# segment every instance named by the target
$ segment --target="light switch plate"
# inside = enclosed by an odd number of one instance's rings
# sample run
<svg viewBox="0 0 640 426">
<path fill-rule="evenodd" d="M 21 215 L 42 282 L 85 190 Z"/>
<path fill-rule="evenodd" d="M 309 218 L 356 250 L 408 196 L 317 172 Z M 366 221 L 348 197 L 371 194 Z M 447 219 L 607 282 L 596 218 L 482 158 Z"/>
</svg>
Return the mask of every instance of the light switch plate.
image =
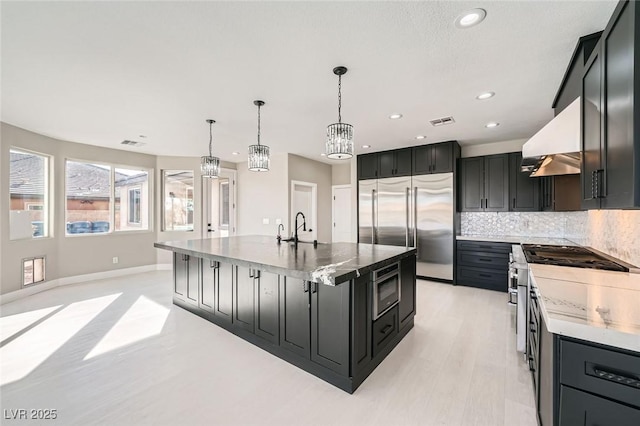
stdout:
<svg viewBox="0 0 640 426">
<path fill-rule="evenodd" d="M 263 225 L 269 225 L 270 223 L 270 222 L 269 218 L 263 218 Z"/>
</svg>

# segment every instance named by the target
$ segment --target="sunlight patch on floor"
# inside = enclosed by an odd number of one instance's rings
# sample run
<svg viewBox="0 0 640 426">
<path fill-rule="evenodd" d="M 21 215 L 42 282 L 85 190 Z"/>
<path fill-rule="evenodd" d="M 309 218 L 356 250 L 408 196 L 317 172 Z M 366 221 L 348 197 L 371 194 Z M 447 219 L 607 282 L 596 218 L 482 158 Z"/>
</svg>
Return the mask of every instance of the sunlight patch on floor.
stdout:
<svg viewBox="0 0 640 426">
<path fill-rule="evenodd" d="M 127 312 L 116 323 L 103 338 L 87 355 L 84 359 L 86 360 L 105 353 L 153 336 L 160 333 L 169 314 L 170 310 L 149 299 L 144 296 L 140 296 Z"/>
<path fill-rule="evenodd" d="M 3 341 L 23 330 L 47 315 L 63 306 L 58 304 L 57 306 L 49 307 L 27 312 L 20 313 L 18 314 L 5 316 L 0 318 L 0 341 Z"/>
<path fill-rule="evenodd" d="M 123 293 L 118 293 L 110 295 L 72 303 L 43 322 L 7 344 L 0 349 L 0 385 L 4 385 L 24 378 L 59 349 L 78 332 L 97 316 L 116 299 Z"/>
</svg>

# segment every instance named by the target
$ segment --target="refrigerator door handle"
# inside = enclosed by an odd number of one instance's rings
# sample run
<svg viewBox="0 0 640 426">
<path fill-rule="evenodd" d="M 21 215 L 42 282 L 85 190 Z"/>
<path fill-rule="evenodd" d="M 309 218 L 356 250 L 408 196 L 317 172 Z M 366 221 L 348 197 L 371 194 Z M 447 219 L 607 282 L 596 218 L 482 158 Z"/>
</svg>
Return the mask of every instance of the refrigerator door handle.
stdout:
<svg viewBox="0 0 640 426">
<path fill-rule="evenodd" d="M 371 244 L 375 244 L 375 231 L 376 227 L 375 226 L 375 204 L 376 190 L 372 188 L 371 207 Z"/>
<path fill-rule="evenodd" d="M 405 208 L 405 219 L 406 224 L 405 235 L 405 247 L 409 249 L 409 239 L 410 217 L 410 191 L 411 191 L 410 187 L 406 187 Z"/>
<path fill-rule="evenodd" d="M 418 198 L 418 186 L 414 187 L 413 200 L 414 215 L 413 222 L 414 244 L 414 248 L 418 249 L 417 242 L 417 228 L 418 214 L 417 216 L 418 208 L 417 204 Z"/>
</svg>

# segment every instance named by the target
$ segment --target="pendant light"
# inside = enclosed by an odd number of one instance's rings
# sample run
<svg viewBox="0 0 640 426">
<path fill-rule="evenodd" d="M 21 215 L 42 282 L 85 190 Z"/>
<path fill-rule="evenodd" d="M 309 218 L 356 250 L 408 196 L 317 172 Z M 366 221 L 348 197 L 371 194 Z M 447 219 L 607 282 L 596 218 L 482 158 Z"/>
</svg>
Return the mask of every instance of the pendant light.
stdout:
<svg viewBox="0 0 640 426">
<path fill-rule="evenodd" d="M 338 122 L 329 125 L 327 129 L 326 154 L 328 158 L 335 159 L 348 159 L 352 157 L 354 152 L 353 137 L 353 127 L 352 125 L 341 122 L 341 76 L 347 73 L 347 68 L 343 66 L 338 66 L 333 69 L 333 73 L 338 76 Z"/>
<path fill-rule="evenodd" d="M 248 167 L 250 171 L 268 171 L 270 164 L 270 150 L 268 146 L 260 144 L 260 108 L 266 103 L 260 100 L 256 100 L 252 103 L 258 107 L 258 121 L 257 144 L 248 146 Z"/>
<path fill-rule="evenodd" d="M 220 158 L 212 156 L 212 126 L 215 120 L 211 119 L 206 120 L 209 125 L 210 129 L 209 150 L 209 156 L 201 156 L 201 171 L 203 177 L 212 178 L 219 178 Z"/>
</svg>

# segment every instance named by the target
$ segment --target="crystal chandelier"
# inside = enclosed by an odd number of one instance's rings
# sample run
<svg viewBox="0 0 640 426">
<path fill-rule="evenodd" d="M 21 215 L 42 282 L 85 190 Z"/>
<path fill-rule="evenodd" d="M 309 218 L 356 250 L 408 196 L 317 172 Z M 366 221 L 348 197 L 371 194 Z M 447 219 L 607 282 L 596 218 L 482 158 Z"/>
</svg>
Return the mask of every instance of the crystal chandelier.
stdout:
<svg viewBox="0 0 640 426">
<path fill-rule="evenodd" d="M 333 73 L 338 76 L 338 122 L 329 125 L 327 129 L 326 154 L 328 158 L 335 159 L 348 159 L 352 157 L 354 152 L 353 137 L 353 127 L 352 125 L 341 122 L 341 76 L 347 73 L 347 67 L 340 66 L 333 69 Z"/>
<path fill-rule="evenodd" d="M 209 119 L 205 121 L 209 124 L 210 129 L 209 150 L 209 156 L 201 156 L 201 172 L 203 177 L 212 178 L 219 178 L 220 158 L 212 156 L 212 126 L 215 120 Z"/>
<path fill-rule="evenodd" d="M 252 171 L 268 171 L 270 164 L 270 151 L 268 146 L 260 144 L 260 108 L 266 103 L 260 100 L 256 100 L 252 103 L 258 107 L 258 121 L 257 144 L 250 145 L 248 149 L 248 168 Z"/>
</svg>

